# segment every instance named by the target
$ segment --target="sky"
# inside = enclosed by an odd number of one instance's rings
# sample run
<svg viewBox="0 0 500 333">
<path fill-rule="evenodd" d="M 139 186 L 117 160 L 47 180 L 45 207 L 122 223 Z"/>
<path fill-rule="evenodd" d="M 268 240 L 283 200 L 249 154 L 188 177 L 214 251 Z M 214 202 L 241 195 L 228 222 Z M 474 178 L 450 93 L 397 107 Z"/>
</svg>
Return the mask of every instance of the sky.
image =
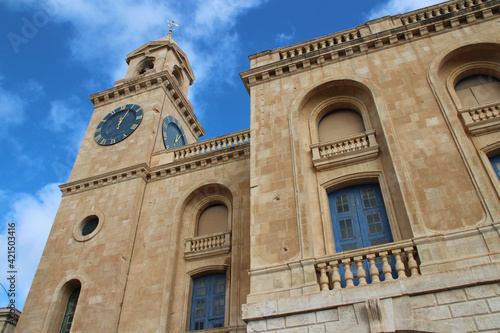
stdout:
<svg viewBox="0 0 500 333">
<path fill-rule="evenodd" d="M 22 309 L 61 199 L 60 185 L 67 181 L 93 110 L 89 95 L 111 88 L 116 80 L 124 78 L 127 67 L 125 56 L 147 42 L 166 36 L 168 31 L 167 20 L 174 20 L 178 25 L 172 37 L 189 58 L 196 79 L 187 96 L 194 107 L 194 111 L 207 133 L 202 140 L 250 128 L 250 99 L 238 73 L 249 69 L 248 55 L 294 44 L 354 27 L 372 19 L 406 12 L 441 2 L 430 0 L 356 0 L 350 1 L 300 0 L 143 0 L 0 0 L 0 175 L 0 283 L 9 290 L 7 259 L 8 223 L 15 223 L 16 251 L 16 308 Z M 0 307 L 8 306 L 9 298 L 0 287 Z"/>
</svg>

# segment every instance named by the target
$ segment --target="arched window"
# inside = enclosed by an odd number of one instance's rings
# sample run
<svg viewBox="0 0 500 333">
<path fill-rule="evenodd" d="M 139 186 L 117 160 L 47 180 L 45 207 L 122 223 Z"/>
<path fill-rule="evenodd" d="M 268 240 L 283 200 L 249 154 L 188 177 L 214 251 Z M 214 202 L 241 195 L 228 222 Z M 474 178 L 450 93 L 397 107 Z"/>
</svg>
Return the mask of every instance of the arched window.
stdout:
<svg viewBox="0 0 500 333">
<path fill-rule="evenodd" d="M 350 136 L 356 134 L 363 133 L 365 129 L 362 116 L 356 111 L 352 109 L 342 108 L 344 109 L 336 109 L 326 114 L 318 123 L 318 134 L 320 142 L 326 142 Z"/>
<path fill-rule="evenodd" d="M 194 279 L 192 293 L 190 321 L 190 331 L 224 327 L 226 287 L 226 273 L 216 273 L 201 276 Z"/>
<path fill-rule="evenodd" d="M 73 290 L 73 291 L 69 297 L 66 308 L 62 323 L 60 330 L 60 333 L 68 333 L 70 332 L 73 320 L 77 305 L 81 287 L 77 287 L 77 288 Z"/>
<path fill-rule="evenodd" d="M 222 204 L 213 204 L 215 205 L 208 206 L 200 215 L 198 219 L 197 236 L 205 235 L 227 231 L 228 219 L 228 209 L 226 205 Z"/>
<path fill-rule="evenodd" d="M 464 77 L 455 86 L 455 90 L 462 104 L 462 107 L 472 107 L 488 103 L 493 101 L 500 100 L 500 79 L 492 75 L 477 74 Z"/>
<path fill-rule="evenodd" d="M 142 74 L 149 70 L 154 68 L 154 59 L 148 59 L 144 61 L 138 66 L 138 74 Z"/>
<path fill-rule="evenodd" d="M 175 66 L 173 71 L 172 73 L 176 80 L 179 86 L 182 86 L 183 82 L 183 77 L 180 68 L 177 66 Z"/>
</svg>

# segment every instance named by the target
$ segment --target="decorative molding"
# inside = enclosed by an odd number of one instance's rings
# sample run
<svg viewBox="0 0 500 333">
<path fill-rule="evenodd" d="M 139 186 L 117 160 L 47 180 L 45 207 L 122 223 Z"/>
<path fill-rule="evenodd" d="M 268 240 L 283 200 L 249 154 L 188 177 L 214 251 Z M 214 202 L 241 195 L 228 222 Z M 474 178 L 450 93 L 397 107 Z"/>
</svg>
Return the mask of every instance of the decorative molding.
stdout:
<svg viewBox="0 0 500 333">
<path fill-rule="evenodd" d="M 429 7 L 402 15 L 381 19 L 376 21 L 389 20 L 393 21 L 386 24 L 393 28 L 381 32 L 371 33 L 370 22 L 365 25 L 310 41 L 294 45 L 286 48 L 263 52 L 250 56 L 251 61 L 264 55 L 279 60 L 239 73 L 248 91 L 253 86 L 257 84 L 321 66 L 325 64 L 343 60 L 380 49 L 407 42 L 423 37 L 427 37 L 465 25 L 500 15 L 500 0 L 460 0 L 458 1 L 450 1 L 444 4 Z"/>
<path fill-rule="evenodd" d="M 152 155 L 155 156 L 166 154 L 173 154 L 178 157 L 172 162 L 163 164 L 152 169 L 145 163 L 72 182 L 64 184 L 59 186 L 63 196 L 72 194 L 124 181 L 141 177 L 146 181 L 154 181 L 165 178 L 174 176 L 199 169 L 206 168 L 237 160 L 249 158 L 250 152 L 249 129 L 224 136 L 169 150 L 163 150 Z M 179 153 L 184 151 L 196 151 L 196 154 Z"/>
<path fill-rule="evenodd" d="M 162 71 L 162 72 L 145 76 L 136 76 L 130 79 L 124 81 L 119 85 L 109 89 L 89 96 L 90 99 L 95 106 L 105 105 L 114 102 L 129 98 L 137 94 L 162 87 L 164 91 L 181 116 L 189 126 L 191 131 L 196 138 L 207 134 L 199 122 L 194 112 L 194 108 L 176 85 L 174 79 L 168 71 Z"/>
<path fill-rule="evenodd" d="M 122 182 L 128 180 L 135 179 L 140 177 L 146 180 L 149 172 L 149 167 L 144 163 L 141 164 L 96 176 L 64 184 L 59 186 L 63 196 L 78 193 L 97 188 Z"/>
</svg>

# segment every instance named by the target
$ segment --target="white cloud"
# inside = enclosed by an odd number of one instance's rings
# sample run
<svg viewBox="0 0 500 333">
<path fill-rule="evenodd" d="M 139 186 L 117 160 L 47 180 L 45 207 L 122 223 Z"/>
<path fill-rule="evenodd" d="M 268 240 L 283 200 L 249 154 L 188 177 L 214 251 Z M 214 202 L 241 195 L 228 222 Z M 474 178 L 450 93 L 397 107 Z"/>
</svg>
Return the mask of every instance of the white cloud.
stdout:
<svg viewBox="0 0 500 333">
<path fill-rule="evenodd" d="M 0 248 L 5 252 L 7 248 L 8 232 L 6 223 L 15 222 L 16 226 L 15 232 L 16 238 L 16 267 L 17 271 L 16 282 L 16 308 L 22 309 L 43 250 L 61 199 L 61 194 L 59 189 L 56 184 L 48 184 L 41 189 L 34 195 L 27 194 L 23 193 L 19 194 L 10 194 L 11 201 L 9 205 L 10 211 L 7 215 L 2 218 L 2 224 L 0 227 Z M 0 306 L 5 306 L 7 303 L 7 298 L 4 292 L 0 290 Z M 1 272 L 8 272 L 7 262 L 4 260 L 0 262 Z M 7 287 L 6 275 L 0 278 L 0 283 Z"/>
<path fill-rule="evenodd" d="M 41 12 L 47 13 L 50 21 L 61 23 L 70 23 L 73 27 L 73 35 L 69 43 L 74 59 L 81 62 L 97 75 L 108 74 L 106 79 L 117 80 L 123 78 L 126 70 L 125 55 L 149 41 L 166 36 L 168 29 L 166 20 L 174 19 L 179 26 L 174 33 L 174 38 L 180 47 L 187 53 L 196 76 L 198 89 L 205 89 L 211 84 L 214 75 L 227 80 L 228 73 L 233 74 L 239 48 L 239 37 L 232 29 L 236 24 L 237 17 L 269 0 L 214 0 L 171 2 L 167 3 L 150 0 L 141 1 L 125 0 L 112 2 L 96 0 L 45 0 L 37 2 L 33 0 L 10 1 L 6 3 L 13 8 L 19 8 L 22 4 L 32 7 L 34 13 Z M 220 61 L 222 54 L 226 55 L 224 63 Z M 237 75 L 232 75 L 234 81 L 240 80 Z M 33 7 L 36 2 L 38 7 Z"/>
<path fill-rule="evenodd" d="M 71 146 L 70 150 L 78 151 L 79 149 L 85 133 L 88 121 L 82 117 L 82 112 L 79 99 L 73 96 L 65 100 L 58 100 L 51 102 L 51 106 L 49 111 L 49 115 L 44 123 L 44 127 L 52 131 L 58 132 L 63 131 L 67 131 L 69 140 L 67 143 Z"/>
<path fill-rule="evenodd" d="M 21 124 L 24 120 L 25 116 L 25 101 L 17 94 L 10 91 L 6 90 L 0 85 L 0 117 L 2 120 L 0 123 L 0 133 L 3 133 L 6 129 L 12 125 L 17 125 Z M 2 83 L 0 77 L 0 84 Z"/>
<path fill-rule="evenodd" d="M 4 78 L 0 73 L 0 117 L 2 120 L 0 123 L 0 137 L 4 134 L 9 127 L 19 125 L 23 123 L 26 117 L 25 110 L 28 104 L 37 101 L 43 93 L 44 89 L 39 83 L 33 80 L 29 80 L 18 93 L 14 92 L 10 89 L 4 89 Z M 29 100 L 22 96 L 24 95 L 30 95 Z"/>
<path fill-rule="evenodd" d="M 295 36 L 295 29 L 293 32 L 289 34 L 283 33 L 278 34 L 275 39 L 276 43 L 279 45 L 288 45 Z"/>
<path fill-rule="evenodd" d="M 376 19 L 385 16 L 390 15 L 401 14 L 406 12 L 433 5 L 442 2 L 442 0 L 415 0 L 411 1 L 405 0 L 391 0 L 386 3 L 378 6 L 371 10 L 369 16 L 368 20 Z"/>
</svg>

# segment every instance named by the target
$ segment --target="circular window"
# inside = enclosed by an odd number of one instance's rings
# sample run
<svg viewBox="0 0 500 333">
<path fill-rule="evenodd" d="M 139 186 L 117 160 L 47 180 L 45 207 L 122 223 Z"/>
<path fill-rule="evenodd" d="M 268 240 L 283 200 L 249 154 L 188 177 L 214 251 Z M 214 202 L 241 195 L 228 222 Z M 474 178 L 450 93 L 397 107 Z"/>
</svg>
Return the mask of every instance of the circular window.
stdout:
<svg viewBox="0 0 500 333">
<path fill-rule="evenodd" d="M 81 242 L 89 240 L 96 236 L 97 234 L 103 226 L 103 222 L 101 214 L 92 215 L 88 216 L 79 222 L 74 225 L 73 232 L 73 236 L 76 240 Z"/>
<path fill-rule="evenodd" d="M 98 217 L 94 216 L 91 216 L 84 221 L 83 226 L 81 232 L 82 236 L 86 236 L 92 233 L 97 227 L 99 223 L 99 221 Z"/>
</svg>

